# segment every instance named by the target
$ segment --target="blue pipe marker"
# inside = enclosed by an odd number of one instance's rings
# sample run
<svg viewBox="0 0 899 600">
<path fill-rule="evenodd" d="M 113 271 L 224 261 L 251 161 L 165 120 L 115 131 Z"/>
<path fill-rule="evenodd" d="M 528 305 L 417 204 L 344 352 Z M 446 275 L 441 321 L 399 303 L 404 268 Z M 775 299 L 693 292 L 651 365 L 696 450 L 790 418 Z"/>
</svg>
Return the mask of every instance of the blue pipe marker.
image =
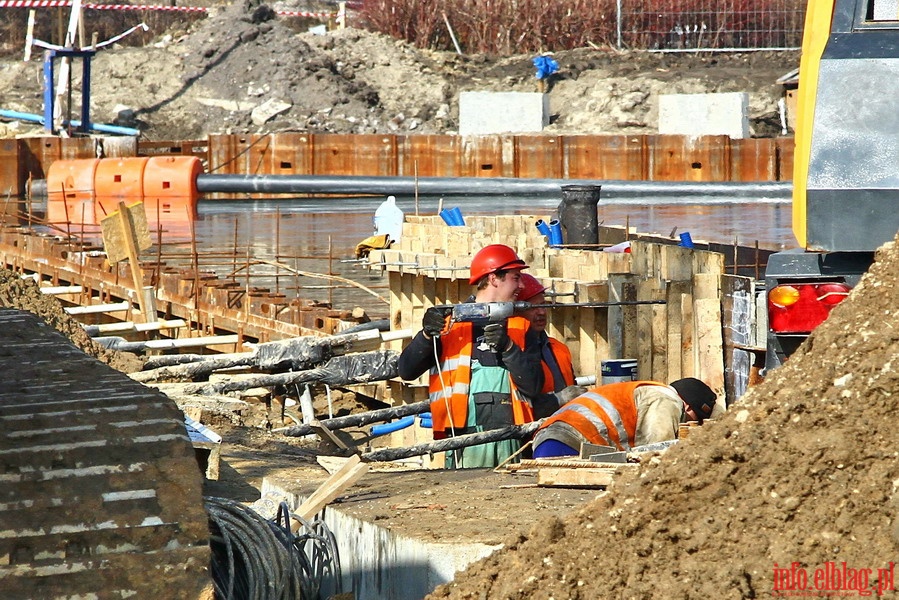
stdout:
<svg viewBox="0 0 899 600">
<path fill-rule="evenodd" d="M 539 232 L 549 240 L 551 237 L 551 233 L 548 225 L 544 220 L 540 219 L 540 220 L 536 221 L 535 225 Z"/>
<path fill-rule="evenodd" d="M 414 422 L 414 415 L 410 415 L 393 422 L 373 426 L 370 431 L 371 436 L 378 436 L 388 434 L 405 428 L 411 426 Z"/>
<path fill-rule="evenodd" d="M 563 240 L 560 221 L 556 219 L 549 222 L 550 237 L 549 240 L 550 246 L 557 246 L 563 244 Z"/>
</svg>

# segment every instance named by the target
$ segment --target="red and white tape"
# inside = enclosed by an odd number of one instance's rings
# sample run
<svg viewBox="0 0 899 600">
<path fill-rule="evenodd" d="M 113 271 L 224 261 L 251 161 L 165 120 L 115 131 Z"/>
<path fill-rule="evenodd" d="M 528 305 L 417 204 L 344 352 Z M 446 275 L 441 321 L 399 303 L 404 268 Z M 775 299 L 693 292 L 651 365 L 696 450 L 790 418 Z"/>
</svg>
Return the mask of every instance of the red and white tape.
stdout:
<svg viewBox="0 0 899 600">
<path fill-rule="evenodd" d="M 206 7 L 185 7 L 154 5 L 133 5 L 82 3 L 82 7 L 86 9 L 101 10 L 146 11 L 191 12 L 208 12 Z M 73 3 L 71 0 L 0 0 L 0 8 L 46 8 L 71 7 Z M 320 13 L 297 11 L 276 11 L 276 14 L 283 16 L 296 16 L 318 18 L 331 18 L 334 13 Z"/>
</svg>

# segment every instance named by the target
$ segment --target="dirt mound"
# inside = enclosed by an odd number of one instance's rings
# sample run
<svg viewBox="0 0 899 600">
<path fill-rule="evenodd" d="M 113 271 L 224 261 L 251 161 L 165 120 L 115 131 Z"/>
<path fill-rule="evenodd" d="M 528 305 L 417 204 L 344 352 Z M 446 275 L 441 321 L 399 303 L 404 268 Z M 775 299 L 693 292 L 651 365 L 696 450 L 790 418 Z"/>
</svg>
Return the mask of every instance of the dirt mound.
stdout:
<svg viewBox="0 0 899 600">
<path fill-rule="evenodd" d="M 899 539 L 896 516 L 899 505 L 899 463 L 896 459 L 899 434 L 890 416 L 899 397 L 899 239 L 881 248 L 875 264 L 848 298 L 783 367 L 771 373 L 763 385 L 750 391 L 723 419 L 699 430 L 628 481 L 620 481 L 610 492 L 567 520 L 552 519 L 507 543 L 507 548 L 469 567 L 457 580 L 434 591 L 433 598 L 752 598 L 773 595 L 867 595 L 879 585 L 889 590 Z M 786 569 L 775 578 L 776 569 Z"/>
<path fill-rule="evenodd" d="M 14 272 L 0 268 L 0 308 L 13 308 L 28 311 L 43 319 L 47 324 L 61 332 L 75 345 L 87 354 L 120 371 L 127 373 L 140 371 L 143 361 L 133 354 L 106 350 L 92 340 L 78 322 L 66 313 L 59 301 L 54 297 L 43 294 L 32 279 L 23 279 Z"/>
<path fill-rule="evenodd" d="M 157 43 L 143 48 L 112 47 L 100 50 L 92 61 L 92 120 L 138 128 L 147 139 L 195 139 L 218 133 L 325 132 L 366 134 L 451 133 L 458 130 L 458 102 L 461 91 L 538 91 L 531 55 L 497 57 L 422 50 L 387 36 L 351 28 L 326 34 L 296 33 L 267 6 L 252 0 L 240 0 L 193 24 L 189 31 L 159 31 Z M 549 81 L 551 124 L 546 131 L 553 134 L 656 133 L 659 93 L 749 92 L 751 125 L 755 135 L 777 135 L 780 131 L 777 103 L 783 91 L 774 81 L 798 65 L 798 52 L 664 54 L 640 52 L 617 52 L 588 48 L 555 53 L 561 70 Z M 24 63 L 15 59 L 0 63 L 0 108 L 39 114 L 42 100 L 40 62 Z M 0 136 L 16 135 L 38 127 L 13 122 L 0 127 Z M 76 91 L 81 70 L 75 68 Z"/>
</svg>

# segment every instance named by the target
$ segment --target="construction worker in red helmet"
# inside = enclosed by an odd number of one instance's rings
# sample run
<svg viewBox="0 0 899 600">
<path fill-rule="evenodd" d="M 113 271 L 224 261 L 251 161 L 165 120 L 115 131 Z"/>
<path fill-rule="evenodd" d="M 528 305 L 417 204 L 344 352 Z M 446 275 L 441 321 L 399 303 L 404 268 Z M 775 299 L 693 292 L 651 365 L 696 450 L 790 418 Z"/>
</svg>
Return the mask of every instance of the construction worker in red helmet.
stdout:
<svg viewBox="0 0 899 600">
<path fill-rule="evenodd" d="M 429 389 L 434 439 L 497 429 L 534 420 L 531 399 L 539 393 L 543 385 L 543 373 L 537 333 L 530 330 L 530 323 L 525 317 L 513 316 L 501 322 L 484 325 L 468 322 L 452 322 L 447 309 L 432 307 L 423 315 L 422 328 L 402 352 L 399 361 L 399 375 L 406 380 L 413 380 L 430 370 Z M 521 287 L 521 271 L 528 266 L 511 247 L 494 243 L 475 253 L 470 266 L 470 283 L 477 288 L 469 302 L 504 302 L 517 300 Z M 521 440 L 503 440 L 469 447 L 446 453 L 446 468 L 467 468 L 494 467 L 518 452 Z"/>
<path fill-rule="evenodd" d="M 584 387 L 575 385 L 575 379 L 571 353 L 564 343 L 547 335 L 547 307 L 538 306 L 525 311 L 521 314 L 531 322 L 531 330 L 538 332 L 544 378 L 544 384 L 540 394 L 532 400 L 535 420 L 550 416 L 562 405 L 586 391 Z M 521 279 L 522 288 L 518 296 L 519 300 L 537 305 L 546 304 L 545 292 L 547 288 L 535 277 L 527 273 L 522 273 Z"/>
</svg>

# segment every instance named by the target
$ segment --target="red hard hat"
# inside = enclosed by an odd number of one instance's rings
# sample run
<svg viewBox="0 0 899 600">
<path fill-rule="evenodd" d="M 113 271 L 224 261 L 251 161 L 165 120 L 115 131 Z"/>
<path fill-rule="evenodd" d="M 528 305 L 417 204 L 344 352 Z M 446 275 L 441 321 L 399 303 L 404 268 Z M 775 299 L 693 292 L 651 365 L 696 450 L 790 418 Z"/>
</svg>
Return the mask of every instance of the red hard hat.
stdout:
<svg viewBox="0 0 899 600">
<path fill-rule="evenodd" d="M 518 269 L 523 269 L 527 268 L 527 264 L 522 260 L 518 256 L 514 250 L 508 246 L 500 244 L 492 244 L 485 247 L 478 251 L 472 260 L 470 268 L 470 284 L 474 285 L 485 275 L 501 270 Z"/>
<path fill-rule="evenodd" d="M 526 273 L 521 273 L 521 283 L 522 287 L 520 290 L 517 299 L 524 301 L 528 301 L 537 295 L 543 293 L 547 288 L 538 279 L 531 275 Z"/>
</svg>

